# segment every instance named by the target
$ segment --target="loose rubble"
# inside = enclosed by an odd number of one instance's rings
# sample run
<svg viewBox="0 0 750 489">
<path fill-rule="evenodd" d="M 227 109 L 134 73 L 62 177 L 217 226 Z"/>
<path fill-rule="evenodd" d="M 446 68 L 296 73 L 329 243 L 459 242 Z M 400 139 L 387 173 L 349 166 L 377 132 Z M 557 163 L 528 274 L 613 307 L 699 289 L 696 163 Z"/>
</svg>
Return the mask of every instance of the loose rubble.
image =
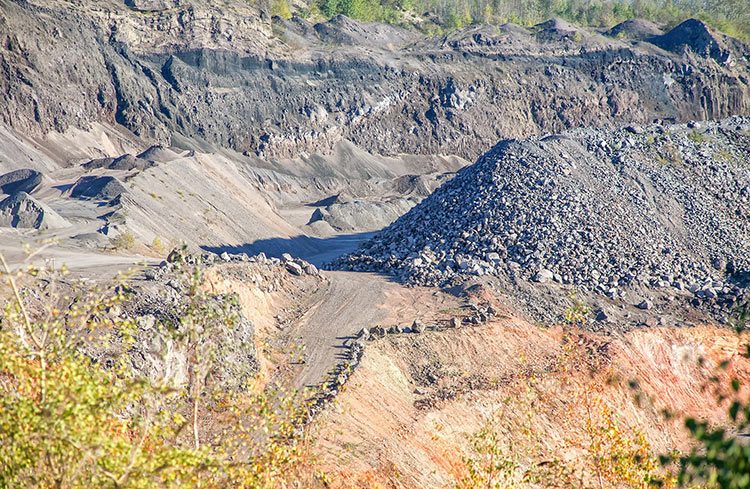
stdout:
<svg viewBox="0 0 750 489">
<path fill-rule="evenodd" d="M 731 307 L 743 293 L 745 273 L 750 272 L 750 118 L 736 117 L 721 121 L 670 125 L 656 123 L 617 130 L 580 129 L 560 135 L 502 142 L 389 227 L 362 245 L 359 250 L 334 262 L 332 268 L 390 273 L 409 285 L 447 285 L 456 280 L 472 276 L 493 275 L 529 280 L 542 284 L 555 283 L 572 285 L 581 290 L 620 299 L 627 288 L 672 288 L 701 300 L 718 300 Z"/>
<path fill-rule="evenodd" d="M 162 261 L 158 266 L 145 269 L 143 277 L 147 280 L 161 280 L 170 273 L 176 261 L 182 260 L 191 265 L 200 263 L 206 266 L 210 266 L 218 262 L 231 263 L 255 263 L 272 266 L 283 264 L 284 268 L 289 273 L 296 276 L 308 275 L 317 277 L 321 276 L 319 270 L 312 264 L 302 259 L 293 257 L 285 253 L 282 258 L 268 257 L 262 252 L 255 255 L 251 255 L 244 253 L 231 254 L 225 251 L 218 254 L 207 252 L 190 254 L 177 247 L 168 254 L 166 260 Z"/>
<path fill-rule="evenodd" d="M 395 335 L 421 334 L 427 331 L 440 331 L 467 326 L 480 326 L 496 315 L 496 310 L 489 304 L 469 304 L 470 313 L 462 317 L 454 317 L 429 326 L 424 325 L 418 320 L 414 320 L 410 328 L 399 325 L 387 327 L 376 325 L 372 329 L 364 328 L 357 334 L 356 339 L 348 340 L 343 344 L 347 349 L 343 356 L 343 360 L 328 374 L 328 380 L 324 382 L 312 398 L 308 412 L 309 421 L 337 396 L 359 365 L 363 356 L 366 342 L 376 340 Z"/>
</svg>

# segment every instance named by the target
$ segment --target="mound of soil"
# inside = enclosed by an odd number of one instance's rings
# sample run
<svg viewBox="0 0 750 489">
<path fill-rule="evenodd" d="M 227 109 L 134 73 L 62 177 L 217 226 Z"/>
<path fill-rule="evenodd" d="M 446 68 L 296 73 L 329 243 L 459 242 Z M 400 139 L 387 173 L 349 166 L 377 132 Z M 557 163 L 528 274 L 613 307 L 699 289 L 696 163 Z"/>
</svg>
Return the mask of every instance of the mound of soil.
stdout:
<svg viewBox="0 0 750 489">
<path fill-rule="evenodd" d="M 404 175 L 394 180 L 393 185 L 393 191 L 402 195 L 413 195 L 421 197 L 427 197 L 434 191 L 437 186 L 437 180 L 425 177 L 424 175 Z"/>
<path fill-rule="evenodd" d="M 656 36 L 660 36 L 664 34 L 662 30 L 655 23 L 642 19 L 630 19 L 616 25 L 609 30 L 606 34 L 612 37 L 637 40 L 646 40 Z"/>
<path fill-rule="evenodd" d="M 0 201 L 0 227 L 29 228 L 43 230 L 65 228 L 71 224 L 46 205 L 36 200 L 25 192 L 18 192 Z"/>
<path fill-rule="evenodd" d="M 140 155 L 136 157 L 130 154 L 125 154 L 115 158 L 103 158 L 95 159 L 83 164 L 83 167 L 88 170 L 103 168 L 104 169 L 128 171 L 133 170 L 142 170 L 154 166 L 155 162 L 141 157 Z"/>
<path fill-rule="evenodd" d="M 549 41 L 559 41 L 565 39 L 573 39 L 584 35 L 583 31 L 579 29 L 575 26 L 564 20 L 559 18 L 553 18 L 534 26 L 538 37 L 541 39 Z"/>
<path fill-rule="evenodd" d="M 71 189 L 69 194 L 74 198 L 98 200 L 104 200 L 109 201 L 119 196 L 127 191 L 123 184 L 116 178 L 112 176 L 85 176 L 78 179 Z"/>
<path fill-rule="evenodd" d="M 721 35 L 715 32 L 711 29 L 702 21 L 695 19 L 688 19 L 674 28 L 664 35 L 652 39 L 651 42 L 669 51 L 678 52 L 682 53 L 689 50 L 701 56 L 713 58 L 720 63 L 727 63 L 731 58 L 731 51 L 726 44 Z"/>
<path fill-rule="evenodd" d="M 390 45 L 396 45 L 403 44 L 418 37 L 415 33 L 389 25 L 374 23 L 363 23 L 355 21 L 344 15 L 337 15 L 328 21 L 316 24 L 314 28 L 321 40 L 328 43 L 347 45 L 374 45 L 386 47 Z"/>
<path fill-rule="evenodd" d="M 167 163 L 180 157 L 181 156 L 170 149 L 160 145 L 154 145 L 137 155 L 137 158 L 150 162 L 159 163 Z"/>
</svg>

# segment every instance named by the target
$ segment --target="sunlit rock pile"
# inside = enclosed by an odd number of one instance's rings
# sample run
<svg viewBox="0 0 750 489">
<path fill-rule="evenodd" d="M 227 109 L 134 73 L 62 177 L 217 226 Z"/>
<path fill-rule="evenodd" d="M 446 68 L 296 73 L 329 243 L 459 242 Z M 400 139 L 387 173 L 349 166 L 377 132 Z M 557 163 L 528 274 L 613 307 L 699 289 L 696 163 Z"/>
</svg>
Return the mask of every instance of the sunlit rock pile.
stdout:
<svg viewBox="0 0 750 489">
<path fill-rule="evenodd" d="M 536 282 L 556 282 L 575 285 L 580 289 L 618 297 L 627 286 L 671 287 L 692 292 L 699 298 L 734 297 L 740 293 L 733 283 L 750 269 L 750 118 L 730 118 L 720 122 L 632 126 L 613 131 L 589 129 L 520 141 L 507 140 L 499 144 L 354 253 L 331 264 L 335 268 L 384 272 L 412 285 L 442 285 L 460 276 L 507 275 Z"/>
</svg>

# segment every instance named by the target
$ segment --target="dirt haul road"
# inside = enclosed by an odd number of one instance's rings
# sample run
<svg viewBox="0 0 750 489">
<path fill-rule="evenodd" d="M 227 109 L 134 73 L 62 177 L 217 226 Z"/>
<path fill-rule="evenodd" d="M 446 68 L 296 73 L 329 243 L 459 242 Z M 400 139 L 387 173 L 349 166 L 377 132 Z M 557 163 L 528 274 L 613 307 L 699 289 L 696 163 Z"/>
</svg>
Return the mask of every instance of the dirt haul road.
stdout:
<svg viewBox="0 0 750 489">
<path fill-rule="evenodd" d="M 341 355 L 345 352 L 344 341 L 355 337 L 362 328 L 371 328 L 377 325 L 390 326 L 397 324 L 409 325 L 416 319 L 425 322 L 435 321 L 445 311 L 458 307 L 462 301 L 454 296 L 432 289 L 417 287 L 405 287 L 391 281 L 386 277 L 374 273 L 338 272 L 322 272 L 330 280 L 317 295 L 317 300 L 297 322 L 292 331 L 297 342 L 304 346 L 305 363 L 295 380 L 295 387 L 300 388 L 316 386 L 325 379 L 326 374 L 341 360 Z"/>
<path fill-rule="evenodd" d="M 324 272 L 329 279 L 324 289 L 318 294 L 319 300 L 300 318 L 295 330 L 297 340 L 304 346 L 305 356 L 305 365 L 296 379 L 296 388 L 312 387 L 318 384 L 324 379 L 327 372 L 338 362 L 340 353 L 344 352 L 343 343 L 346 339 L 353 337 L 364 327 L 371 327 L 384 321 L 389 315 L 383 306 L 386 296 L 386 289 L 396 286 L 388 282 L 386 278 L 377 275 L 346 272 Z"/>
</svg>

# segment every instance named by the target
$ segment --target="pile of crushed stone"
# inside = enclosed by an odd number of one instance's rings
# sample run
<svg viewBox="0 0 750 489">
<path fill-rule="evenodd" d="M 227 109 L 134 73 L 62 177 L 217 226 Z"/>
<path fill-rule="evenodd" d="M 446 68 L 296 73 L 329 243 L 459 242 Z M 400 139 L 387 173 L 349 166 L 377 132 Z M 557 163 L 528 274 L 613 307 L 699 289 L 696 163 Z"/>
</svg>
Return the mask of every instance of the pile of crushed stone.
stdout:
<svg viewBox="0 0 750 489">
<path fill-rule="evenodd" d="M 750 118 L 735 117 L 721 121 L 671 125 L 653 124 L 613 130 L 584 129 L 521 141 L 503 140 L 471 166 L 464 169 L 432 195 L 351 254 L 332 262 L 330 268 L 387 273 L 406 283 L 417 285 L 446 285 L 461 277 L 484 275 L 509 276 L 539 282 L 558 282 L 616 298 L 628 287 L 671 287 L 692 292 L 699 298 L 740 295 L 735 279 L 750 271 Z"/>
</svg>

